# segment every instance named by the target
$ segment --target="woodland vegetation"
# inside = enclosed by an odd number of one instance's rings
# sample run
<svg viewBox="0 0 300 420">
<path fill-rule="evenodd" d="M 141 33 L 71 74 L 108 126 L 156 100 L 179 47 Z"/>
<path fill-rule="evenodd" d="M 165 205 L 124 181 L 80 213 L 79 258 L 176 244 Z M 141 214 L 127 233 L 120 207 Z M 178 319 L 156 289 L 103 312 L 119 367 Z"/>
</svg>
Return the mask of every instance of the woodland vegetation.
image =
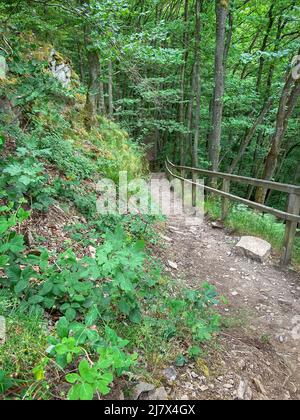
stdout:
<svg viewBox="0 0 300 420">
<path fill-rule="evenodd" d="M 96 181 L 104 177 L 117 181 L 121 170 L 128 171 L 130 179 L 148 175 L 150 171 L 163 171 L 166 156 L 175 163 L 291 184 L 300 185 L 300 100 L 300 0 L 294 0 L 28 0 L 0 0 L 0 55 L 7 62 L 6 74 L 0 80 L 0 315 L 7 319 L 7 339 L 0 347 L 0 399 L 86 399 L 101 398 L 122 381 L 151 376 L 151 369 L 170 360 L 180 365 L 203 356 L 207 343 L 214 340 L 222 325 L 222 319 L 215 307 L 220 301 L 214 288 L 205 282 L 199 291 L 179 288 L 164 274 L 162 265 L 153 249 L 159 248 L 156 229 L 163 219 L 149 216 L 101 216 L 96 214 Z M 285 226 L 270 216 L 259 215 L 239 206 L 233 207 L 227 222 L 236 229 L 264 237 L 280 248 Z M 286 195 L 240 186 L 234 189 L 239 196 L 286 210 Z M 70 84 L 64 85 L 54 77 L 49 68 L 50 56 L 72 70 Z M 214 217 L 219 217 L 220 205 L 216 200 L 207 200 L 207 211 Z M 295 261 L 300 261 L 300 244 L 298 238 L 295 249 Z"/>
</svg>

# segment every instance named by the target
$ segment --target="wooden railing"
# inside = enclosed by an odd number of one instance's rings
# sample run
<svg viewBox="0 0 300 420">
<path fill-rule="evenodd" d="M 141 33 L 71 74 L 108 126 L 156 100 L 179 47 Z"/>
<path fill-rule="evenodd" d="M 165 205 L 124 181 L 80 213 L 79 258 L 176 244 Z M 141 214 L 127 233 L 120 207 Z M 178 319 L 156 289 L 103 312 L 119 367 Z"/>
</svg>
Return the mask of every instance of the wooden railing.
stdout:
<svg viewBox="0 0 300 420">
<path fill-rule="evenodd" d="M 167 173 L 173 177 L 189 183 L 193 185 L 193 204 L 195 207 L 196 187 L 203 187 L 207 191 L 218 195 L 222 197 L 222 219 L 225 220 L 228 214 L 229 208 L 229 201 L 236 201 L 263 213 L 268 213 L 273 215 L 280 219 L 286 221 L 286 225 L 282 256 L 281 261 L 283 265 L 288 265 L 291 261 L 297 226 L 300 222 L 300 187 L 298 186 L 241 176 L 189 167 L 186 166 L 174 165 L 168 158 L 165 163 Z M 269 190 L 278 191 L 288 194 L 289 198 L 286 212 L 278 210 L 274 208 L 245 199 L 230 193 L 230 188 L 231 182 L 236 182 L 258 187 L 262 187 Z M 197 183 L 196 178 L 197 174 L 210 178 L 223 180 L 223 186 L 221 190 Z M 186 179 L 185 175 L 187 172 L 192 174 L 192 180 Z M 180 175 L 173 173 L 174 169 L 180 171 Z"/>
</svg>

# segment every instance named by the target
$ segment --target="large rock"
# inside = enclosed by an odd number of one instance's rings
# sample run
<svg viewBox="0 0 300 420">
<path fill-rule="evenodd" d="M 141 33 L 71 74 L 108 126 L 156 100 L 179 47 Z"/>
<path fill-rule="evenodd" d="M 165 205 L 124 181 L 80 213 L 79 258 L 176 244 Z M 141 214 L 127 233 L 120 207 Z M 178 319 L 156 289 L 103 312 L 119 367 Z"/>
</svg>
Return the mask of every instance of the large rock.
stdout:
<svg viewBox="0 0 300 420">
<path fill-rule="evenodd" d="M 272 247 L 268 242 L 259 238 L 246 236 L 241 238 L 240 242 L 235 247 L 236 251 L 239 255 L 247 257 L 259 262 L 265 262 L 269 257 L 271 253 Z"/>
<path fill-rule="evenodd" d="M 53 75 L 64 87 L 67 87 L 71 85 L 72 70 L 69 64 L 69 63 L 63 61 L 63 59 L 56 51 L 52 50 L 50 57 L 49 62 L 50 69 Z"/>
</svg>

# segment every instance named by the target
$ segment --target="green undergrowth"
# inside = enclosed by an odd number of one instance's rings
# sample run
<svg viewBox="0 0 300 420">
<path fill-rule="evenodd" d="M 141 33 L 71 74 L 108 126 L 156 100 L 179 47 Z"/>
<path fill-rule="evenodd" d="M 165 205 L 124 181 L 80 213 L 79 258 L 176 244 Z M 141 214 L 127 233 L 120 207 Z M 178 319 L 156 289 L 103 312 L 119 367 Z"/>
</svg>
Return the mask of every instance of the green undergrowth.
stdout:
<svg viewBox="0 0 300 420">
<path fill-rule="evenodd" d="M 60 391 L 61 398 L 89 400 L 98 395 L 109 394 L 112 382 L 131 372 L 137 372 L 143 367 L 148 374 L 153 364 L 158 366 L 169 361 L 184 360 L 201 355 L 201 346 L 214 338 L 220 327 L 220 317 L 214 308 L 218 303 L 216 290 L 207 283 L 200 290 L 178 289 L 162 276 L 160 263 L 146 249 L 145 239 L 136 240 L 136 232 L 131 234 L 120 225 L 100 235 L 102 244 L 95 246 L 95 256 L 78 258 L 73 249 L 66 249 L 62 254 L 56 254 L 44 248 L 39 248 L 38 252 L 25 254 L 24 237 L 16 232 L 15 227 L 21 225 L 30 215 L 21 208 L 12 214 L 10 206 L 2 209 L 0 228 L 2 233 L 0 244 L 0 267 L 3 273 L 0 283 L 3 291 L 11 294 L 14 302 L 2 303 L 2 314 L 8 318 L 7 342 L 0 349 L 0 361 L 3 391 L 10 398 L 34 398 L 43 398 L 46 391 L 51 394 L 64 383 L 69 383 L 68 392 Z M 7 350 L 14 348 L 14 358 L 7 362 Z M 50 323 L 54 329 L 42 327 Z M 19 340 L 16 347 L 16 333 Z"/>
<path fill-rule="evenodd" d="M 279 253 L 282 249 L 285 231 L 285 227 L 284 223 L 280 222 L 279 223 L 273 215 L 257 213 L 243 205 L 232 205 L 228 216 L 225 225 L 230 228 L 241 234 L 246 234 L 256 236 L 269 241 L 274 249 Z M 210 217 L 216 220 L 221 218 L 221 208 L 220 201 L 210 199 L 205 202 L 206 210 Z M 300 264 L 300 238 L 296 236 L 293 257 L 295 264 Z"/>
<path fill-rule="evenodd" d="M 203 346 L 214 339 L 220 327 L 220 317 L 216 309 L 218 298 L 215 289 L 207 283 L 197 290 L 179 288 L 163 275 L 163 265 L 151 250 L 158 245 L 156 226 L 162 220 L 156 217 L 135 215 L 103 216 L 96 213 L 96 181 L 104 177 L 118 182 L 119 170 L 127 171 L 129 180 L 148 174 L 142 151 L 117 124 L 99 116 L 93 128 L 89 132 L 85 127 L 84 90 L 78 81 L 67 90 L 52 78 L 42 55 L 29 54 L 30 44 L 25 46 L 19 45 L 7 59 L 10 71 L 8 78 L 0 82 L 0 94 L 4 101 L 0 116 L 0 316 L 5 317 L 7 326 L 5 343 L 0 344 L 0 399 L 56 399 L 89 400 L 109 394 L 114 382 L 135 377 L 139 379 L 151 378 L 154 370 L 168 363 L 184 364 L 202 354 Z M 61 249 L 46 246 L 49 238 L 33 237 L 34 246 L 25 235 L 37 216 L 40 221 L 54 205 L 58 205 L 70 218 L 70 223 L 64 227 L 69 240 L 62 240 Z"/>
</svg>

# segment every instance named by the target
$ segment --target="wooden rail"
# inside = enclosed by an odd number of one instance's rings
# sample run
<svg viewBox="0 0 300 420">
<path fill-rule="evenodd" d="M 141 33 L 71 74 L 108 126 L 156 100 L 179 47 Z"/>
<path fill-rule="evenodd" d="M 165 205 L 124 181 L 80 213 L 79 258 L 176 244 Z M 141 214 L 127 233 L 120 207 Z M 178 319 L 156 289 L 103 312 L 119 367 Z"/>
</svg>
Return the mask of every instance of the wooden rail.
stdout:
<svg viewBox="0 0 300 420">
<path fill-rule="evenodd" d="M 196 197 L 195 191 L 197 186 L 204 187 L 205 190 L 222 196 L 222 220 L 226 219 L 229 209 L 229 201 L 236 201 L 263 213 L 268 213 L 286 221 L 286 226 L 281 263 L 287 266 L 291 261 L 297 226 L 300 221 L 300 187 L 298 186 L 285 184 L 235 175 L 225 173 L 209 171 L 191 167 L 175 165 L 167 159 L 165 163 L 167 173 L 173 177 L 192 184 L 193 188 L 193 205 L 196 205 L 195 199 Z M 230 193 L 230 186 L 231 182 L 236 182 L 282 192 L 289 194 L 288 204 L 286 212 L 275 209 L 237 196 Z M 200 174 L 212 178 L 223 179 L 223 188 L 220 190 L 195 182 L 196 174 Z M 185 172 L 192 172 L 192 181 L 185 178 Z M 180 171 L 181 175 L 175 174 L 172 169 Z"/>
</svg>

